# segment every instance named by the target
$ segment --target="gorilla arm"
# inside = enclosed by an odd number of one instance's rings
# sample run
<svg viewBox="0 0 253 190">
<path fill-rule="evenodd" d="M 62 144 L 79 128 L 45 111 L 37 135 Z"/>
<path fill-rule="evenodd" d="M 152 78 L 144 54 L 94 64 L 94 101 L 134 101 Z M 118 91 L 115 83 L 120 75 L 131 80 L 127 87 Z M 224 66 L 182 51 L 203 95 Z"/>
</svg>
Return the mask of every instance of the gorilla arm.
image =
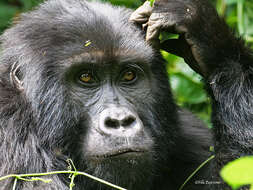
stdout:
<svg viewBox="0 0 253 190">
<path fill-rule="evenodd" d="M 168 40 L 160 44 L 160 48 L 180 56 L 184 58 L 188 65 L 203 76 L 207 86 L 207 90 L 212 99 L 213 107 L 213 112 L 212 117 L 215 143 L 216 163 L 216 171 L 213 175 L 217 175 L 220 168 L 229 161 L 244 155 L 248 155 L 253 153 L 253 132 L 252 128 L 253 120 L 253 101 L 252 89 L 253 83 L 253 61 L 252 52 L 248 49 L 240 38 L 236 38 L 227 25 L 218 15 L 216 11 L 207 0 L 157 0 L 151 9 L 150 2 L 147 2 L 132 15 L 130 20 L 147 26 L 146 40 L 153 45 L 157 46 L 160 31 L 164 31 L 179 34 L 179 39 L 175 40 Z"/>
</svg>

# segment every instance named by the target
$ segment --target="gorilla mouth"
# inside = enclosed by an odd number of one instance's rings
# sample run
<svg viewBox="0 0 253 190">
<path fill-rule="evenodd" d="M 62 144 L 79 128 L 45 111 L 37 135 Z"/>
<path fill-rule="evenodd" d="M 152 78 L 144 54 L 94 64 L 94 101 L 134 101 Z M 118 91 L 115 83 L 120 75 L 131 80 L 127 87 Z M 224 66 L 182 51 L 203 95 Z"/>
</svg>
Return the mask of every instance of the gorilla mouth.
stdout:
<svg viewBox="0 0 253 190">
<path fill-rule="evenodd" d="M 133 157 L 140 156 L 148 151 L 141 149 L 120 149 L 118 150 L 102 154 L 100 154 L 92 156 L 93 157 L 97 158 L 98 159 L 118 157 L 122 156 L 131 157 Z"/>
</svg>

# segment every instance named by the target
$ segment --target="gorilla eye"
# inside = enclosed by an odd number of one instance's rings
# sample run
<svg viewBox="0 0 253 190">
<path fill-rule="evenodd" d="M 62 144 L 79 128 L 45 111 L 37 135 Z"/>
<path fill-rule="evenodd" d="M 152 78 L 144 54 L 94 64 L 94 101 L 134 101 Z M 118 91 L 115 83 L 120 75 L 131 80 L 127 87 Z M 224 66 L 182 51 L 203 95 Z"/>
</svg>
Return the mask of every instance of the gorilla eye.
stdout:
<svg viewBox="0 0 253 190">
<path fill-rule="evenodd" d="M 81 82 L 85 83 L 89 83 L 93 82 L 94 78 L 92 75 L 93 74 L 89 71 L 84 72 L 83 74 L 81 74 L 80 78 L 79 78 Z"/>
<path fill-rule="evenodd" d="M 123 81 L 128 82 L 134 81 L 136 79 L 136 75 L 135 71 L 130 70 L 126 71 L 123 75 Z"/>
</svg>

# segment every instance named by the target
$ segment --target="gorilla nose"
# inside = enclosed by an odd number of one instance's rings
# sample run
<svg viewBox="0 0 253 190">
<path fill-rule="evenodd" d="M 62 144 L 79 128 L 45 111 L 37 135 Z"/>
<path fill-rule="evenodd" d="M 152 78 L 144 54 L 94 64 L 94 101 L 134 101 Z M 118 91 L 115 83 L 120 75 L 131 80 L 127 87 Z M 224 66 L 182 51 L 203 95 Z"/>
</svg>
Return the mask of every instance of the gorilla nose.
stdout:
<svg viewBox="0 0 253 190">
<path fill-rule="evenodd" d="M 103 111 L 100 116 L 100 118 L 99 127 L 102 132 L 107 134 L 119 136 L 131 136 L 137 133 L 141 130 L 142 126 L 142 123 L 139 118 L 137 114 L 124 107 L 111 107 L 113 108 L 108 108 Z"/>
<path fill-rule="evenodd" d="M 136 120 L 134 116 L 130 115 L 128 116 L 125 117 L 127 118 L 124 118 L 121 120 L 110 117 L 105 118 L 105 124 L 104 122 L 105 127 L 109 128 L 113 128 L 126 127 L 124 128 L 132 127 L 136 124 L 135 122 Z"/>
</svg>

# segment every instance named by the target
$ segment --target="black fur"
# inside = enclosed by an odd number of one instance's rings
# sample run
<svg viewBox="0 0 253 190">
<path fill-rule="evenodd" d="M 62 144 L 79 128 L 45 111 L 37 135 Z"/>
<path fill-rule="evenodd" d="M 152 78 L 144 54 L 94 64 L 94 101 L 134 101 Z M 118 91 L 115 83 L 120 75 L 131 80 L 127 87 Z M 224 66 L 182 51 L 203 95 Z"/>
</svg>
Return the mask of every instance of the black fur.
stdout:
<svg viewBox="0 0 253 190">
<path fill-rule="evenodd" d="M 157 0 L 155 4 L 153 12 L 159 13 L 164 15 L 164 21 L 168 17 L 168 22 L 164 22 L 164 30 L 171 32 L 175 32 L 180 34 L 180 39 L 172 42 L 167 40 L 161 47 L 169 51 L 173 50 L 173 45 L 177 54 L 181 55 L 192 68 L 203 76 L 206 84 L 207 91 L 212 99 L 213 112 L 212 117 L 215 154 L 215 161 L 210 173 L 213 176 L 212 181 L 221 181 L 219 174 L 221 168 L 230 161 L 243 156 L 252 155 L 253 151 L 253 146 L 252 139 L 253 135 L 252 124 L 252 97 L 253 55 L 252 51 L 246 46 L 241 38 L 235 36 L 234 32 L 231 31 L 223 19 L 219 17 L 214 7 L 206 0 Z M 207 189 L 218 190 L 230 189 L 224 183 L 220 185 L 207 186 Z"/>
</svg>

